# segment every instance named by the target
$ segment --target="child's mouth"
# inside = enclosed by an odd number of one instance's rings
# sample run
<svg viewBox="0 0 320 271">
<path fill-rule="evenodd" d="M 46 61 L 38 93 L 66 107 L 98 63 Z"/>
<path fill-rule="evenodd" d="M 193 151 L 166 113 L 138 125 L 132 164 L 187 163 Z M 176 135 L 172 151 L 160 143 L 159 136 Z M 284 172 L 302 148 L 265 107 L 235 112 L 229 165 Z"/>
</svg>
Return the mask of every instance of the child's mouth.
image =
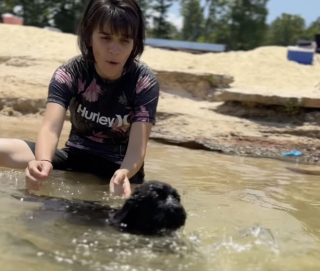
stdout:
<svg viewBox="0 0 320 271">
<path fill-rule="evenodd" d="M 118 65 L 119 63 L 118 62 L 108 61 L 106 62 L 109 63 L 111 65 Z"/>
</svg>

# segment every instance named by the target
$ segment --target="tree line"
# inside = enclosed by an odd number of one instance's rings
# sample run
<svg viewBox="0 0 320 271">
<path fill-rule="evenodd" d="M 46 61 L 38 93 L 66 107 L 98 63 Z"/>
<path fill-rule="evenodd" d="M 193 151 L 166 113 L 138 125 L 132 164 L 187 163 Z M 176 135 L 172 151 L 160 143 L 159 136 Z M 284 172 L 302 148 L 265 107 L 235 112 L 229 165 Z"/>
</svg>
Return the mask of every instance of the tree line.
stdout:
<svg viewBox="0 0 320 271">
<path fill-rule="evenodd" d="M 247 50 L 266 45 L 277 45 L 284 46 L 296 44 L 299 39 L 314 40 L 316 34 L 320 34 L 320 16 L 308 26 L 302 16 L 284 13 L 268 25 L 267 20 L 268 12 L 267 5 L 269 0 L 137 0 L 141 7 L 146 19 L 148 37 L 200 42 L 226 44 L 228 50 Z M 50 26 L 55 27 L 66 33 L 75 33 L 80 18 L 87 1 L 81 0 L 0 0 L 0 13 L 11 13 L 23 17 L 25 25 L 29 25 L 41 27 Z M 180 8 L 180 12 L 183 19 L 182 28 L 178 29 L 168 18 L 169 8 L 178 1 Z"/>
</svg>

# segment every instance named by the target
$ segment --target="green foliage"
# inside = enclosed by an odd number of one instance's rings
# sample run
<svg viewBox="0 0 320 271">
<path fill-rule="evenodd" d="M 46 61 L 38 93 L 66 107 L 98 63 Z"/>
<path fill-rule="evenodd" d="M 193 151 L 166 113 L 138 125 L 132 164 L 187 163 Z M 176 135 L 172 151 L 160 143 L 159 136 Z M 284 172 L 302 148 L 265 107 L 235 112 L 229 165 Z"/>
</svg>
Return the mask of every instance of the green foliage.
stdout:
<svg viewBox="0 0 320 271">
<path fill-rule="evenodd" d="M 145 23 L 148 29 L 149 26 L 149 23 L 147 22 L 151 19 L 150 10 L 150 1 L 146 0 L 137 0 L 138 3 L 141 9 L 145 19 Z"/>
<path fill-rule="evenodd" d="M 183 12 L 182 12 L 184 20 L 183 21 L 182 35 L 182 39 L 188 41 L 195 41 L 199 39 L 200 38 L 203 31 L 203 24 L 204 20 L 203 15 L 199 1 L 200 0 L 188 0 L 184 3 L 183 8 Z"/>
<path fill-rule="evenodd" d="M 231 19 L 229 48 L 235 50 L 247 50 L 252 49 L 260 45 L 264 40 L 267 28 L 266 25 L 266 19 L 268 12 L 266 5 L 269 0 L 235 0 L 231 5 L 230 12 L 231 10 Z"/>
<path fill-rule="evenodd" d="M 76 33 L 77 31 L 77 27 L 79 23 L 81 16 L 85 8 L 86 2 L 86 1 L 65 0 L 61 0 L 59 1 L 55 1 L 53 15 L 54 26 L 67 33 Z"/>
<path fill-rule="evenodd" d="M 320 34 L 320 17 L 318 17 L 315 21 L 311 23 L 309 27 L 304 31 L 305 33 L 306 38 L 310 40 L 314 40 L 316 34 Z"/>
<path fill-rule="evenodd" d="M 48 26 L 48 21 L 51 19 L 52 15 L 50 7 L 52 7 L 54 1 L 52 0 L 40 1 L 42 0 L 0 0 L 1 13 L 6 12 L 12 13 L 21 17 L 24 19 L 24 24 L 29 25 L 41 27 Z M 14 6 L 20 6 L 21 10 L 17 13 L 14 12 Z"/>
<path fill-rule="evenodd" d="M 169 10 L 173 3 L 173 0 L 154 0 L 152 4 L 151 3 L 151 7 L 153 10 L 154 15 L 152 17 L 154 26 L 152 31 L 154 37 L 159 38 L 170 39 L 170 29 L 171 25 L 166 19 L 167 14 Z"/>
<path fill-rule="evenodd" d="M 294 15 L 283 13 L 280 17 L 276 18 L 271 24 L 269 28 L 268 39 L 268 44 L 275 44 L 285 46 L 291 45 L 295 45 L 299 39 L 307 38 L 305 34 L 306 34 L 305 27 L 305 22 L 303 18 L 298 15 Z"/>
</svg>

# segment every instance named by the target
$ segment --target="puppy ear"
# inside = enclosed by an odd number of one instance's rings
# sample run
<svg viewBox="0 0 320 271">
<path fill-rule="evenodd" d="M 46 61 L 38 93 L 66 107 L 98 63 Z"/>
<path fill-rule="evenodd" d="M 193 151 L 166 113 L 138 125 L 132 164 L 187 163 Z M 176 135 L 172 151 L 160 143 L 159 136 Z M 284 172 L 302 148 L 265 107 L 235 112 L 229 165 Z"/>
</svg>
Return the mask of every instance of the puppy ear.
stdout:
<svg viewBox="0 0 320 271">
<path fill-rule="evenodd" d="M 128 223 L 128 221 L 134 221 L 136 218 L 133 216 L 136 215 L 135 209 L 137 209 L 140 205 L 141 207 L 141 200 L 142 202 L 141 193 L 139 187 L 137 187 L 131 196 L 125 201 L 123 205 L 120 209 L 116 211 L 112 218 L 110 219 L 110 223 L 117 227 L 124 228 L 122 227 L 127 227 L 126 223 Z"/>
<path fill-rule="evenodd" d="M 132 209 L 133 207 L 133 203 L 131 198 L 127 199 L 121 209 L 117 210 L 110 221 L 114 224 L 119 225 L 120 225 L 128 215 Z"/>
</svg>

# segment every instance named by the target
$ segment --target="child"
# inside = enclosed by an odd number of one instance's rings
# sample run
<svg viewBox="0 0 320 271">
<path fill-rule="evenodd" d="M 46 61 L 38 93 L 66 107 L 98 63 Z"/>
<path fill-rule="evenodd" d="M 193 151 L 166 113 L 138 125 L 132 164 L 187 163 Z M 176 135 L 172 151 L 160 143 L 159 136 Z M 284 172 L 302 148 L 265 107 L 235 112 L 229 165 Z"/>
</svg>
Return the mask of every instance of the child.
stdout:
<svg viewBox="0 0 320 271">
<path fill-rule="evenodd" d="M 14 168 L 26 168 L 26 182 L 29 189 L 37 190 L 49 175 L 52 169 L 82 171 L 100 176 L 110 181 L 110 191 L 129 197 L 131 193 L 130 183 L 142 183 L 144 179 L 144 170 L 143 166 L 149 135 L 154 124 L 159 96 L 159 85 L 155 76 L 149 68 L 137 59 L 144 51 L 145 28 L 143 15 L 139 6 L 135 0 L 90 0 L 85 10 L 79 26 L 78 35 L 78 44 L 82 54 L 71 59 L 55 71 L 49 84 L 47 104 L 43 122 L 37 136 L 36 142 L 31 142 L 20 139 L 0 139 L 0 166 Z M 68 140 L 62 150 L 57 148 L 67 108 L 70 112 L 72 126 Z"/>
</svg>

